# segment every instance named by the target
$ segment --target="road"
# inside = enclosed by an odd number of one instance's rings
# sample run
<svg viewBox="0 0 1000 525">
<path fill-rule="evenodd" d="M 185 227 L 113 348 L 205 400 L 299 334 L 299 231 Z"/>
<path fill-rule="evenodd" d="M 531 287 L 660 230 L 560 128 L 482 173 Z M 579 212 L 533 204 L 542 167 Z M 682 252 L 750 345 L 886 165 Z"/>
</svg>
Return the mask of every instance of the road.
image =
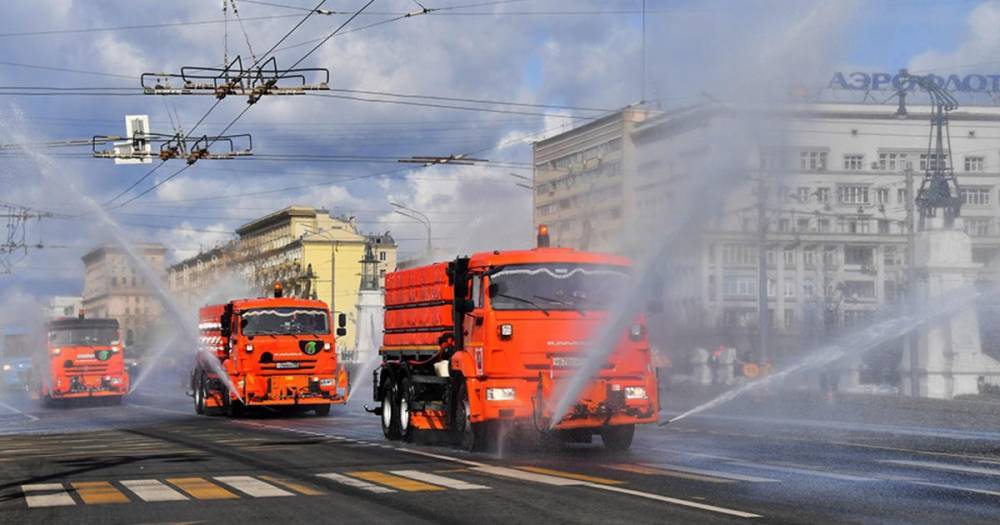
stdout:
<svg viewBox="0 0 1000 525">
<path fill-rule="evenodd" d="M 528 446 L 501 453 L 467 453 L 443 446 L 384 442 L 376 418 L 353 406 L 336 408 L 329 417 L 280 418 L 264 414 L 237 420 L 194 415 L 188 398 L 145 390 L 135 393 L 120 407 L 45 408 L 25 396 L 0 397 L 0 523 L 325 523 L 329 522 L 582 523 L 701 523 L 754 521 L 778 523 L 997 523 L 1000 509 L 1000 432 L 847 423 L 805 418 L 758 417 L 737 413 L 699 415 L 667 426 L 640 429 L 631 453 L 608 455 L 597 442 L 548 452 Z"/>
</svg>

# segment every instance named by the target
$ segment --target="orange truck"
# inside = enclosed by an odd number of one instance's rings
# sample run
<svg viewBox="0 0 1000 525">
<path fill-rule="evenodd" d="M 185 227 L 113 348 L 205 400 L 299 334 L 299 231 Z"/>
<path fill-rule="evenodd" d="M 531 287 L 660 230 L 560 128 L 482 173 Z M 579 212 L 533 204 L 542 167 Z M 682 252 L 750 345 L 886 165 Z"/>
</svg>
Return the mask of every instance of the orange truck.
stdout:
<svg viewBox="0 0 1000 525">
<path fill-rule="evenodd" d="M 549 247 L 547 228 L 539 230 L 538 249 L 489 252 L 387 274 L 385 284 L 385 327 L 380 366 L 373 373 L 375 408 L 369 410 L 380 416 L 384 435 L 390 440 L 411 439 L 415 430 L 447 431 L 455 443 L 469 450 L 491 448 L 502 431 L 526 431 L 547 439 L 589 443 L 597 433 L 608 450 L 624 450 L 631 446 L 635 425 L 658 421 L 659 404 L 644 316 L 637 316 L 565 417 L 553 422 L 552 405 L 559 394 L 558 385 L 579 370 L 590 340 L 609 318 L 608 309 L 630 280 L 630 263 L 624 257 Z"/>
<path fill-rule="evenodd" d="M 111 404 L 120 404 L 129 387 L 129 378 L 125 368 L 124 349 L 121 343 L 119 323 L 114 319 L 85 318 L 82 313 L 78 318 L 51 319 L 46 325 L 47 341 L 45 355 L 37 355 L 33 367 L 39 397 L 48 405 L 56 401 L 84 398 L 99 400 Z"/>
<path fill-rule="evenodd" d="M 349 388 L 347 371 L 338 366 L 331 313 L 325 302 L 283 297 L 280 285 L 276 285 L 274 297 L 235 300 L 201 308 L 199 326 L 202 347 L 191 376 L 191 389 L 196 413 L 220 413 L 233 417 L 241 415 L 246 407 L 264 407 L 302 411 L 312 410 L 318 416 L 328 416 L 332 404 L 345 404 Z M 342 313 L 338 318 L 337 336 L 346 335 L 346 317 Z"/>
</svg>

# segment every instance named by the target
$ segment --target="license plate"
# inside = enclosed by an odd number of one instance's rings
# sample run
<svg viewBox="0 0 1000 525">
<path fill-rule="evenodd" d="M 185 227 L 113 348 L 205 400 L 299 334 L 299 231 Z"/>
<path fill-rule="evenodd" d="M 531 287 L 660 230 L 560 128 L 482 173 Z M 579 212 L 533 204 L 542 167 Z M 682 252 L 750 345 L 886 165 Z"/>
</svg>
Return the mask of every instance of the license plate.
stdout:
<svg viewBox="0 0 1000 525">
<path fill-rule="evenodd" d="M 554 367 L 580 367 L 583 363 L 583 358 L 577 357 L 552 357 L 552 363 Z"/>
<path fill-rule="evenodd" d="M 294 369 L 299 368 L 299 364 L 295 362 L 281 362 L 277 363 L 276 368 L 281 369 Z"/>
</svg>

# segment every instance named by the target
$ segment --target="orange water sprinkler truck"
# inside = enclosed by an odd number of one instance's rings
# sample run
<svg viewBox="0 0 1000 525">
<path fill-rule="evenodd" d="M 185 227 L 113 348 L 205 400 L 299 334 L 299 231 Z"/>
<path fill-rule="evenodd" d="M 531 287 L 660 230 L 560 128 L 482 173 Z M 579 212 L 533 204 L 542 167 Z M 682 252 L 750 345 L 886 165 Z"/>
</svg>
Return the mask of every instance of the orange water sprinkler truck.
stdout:
<svg viewBox="0 0 1000 525">
<path fill-rule="evenodd" d="M 237 300 L 201 308 L 199 325 L 202 347 L 190 380 L 196 413 L 200 414 L 220 412 L 229 416 L 240 416 L 246 407 L 266 407 L 303 411 L 312 410 L 318 416 L 328 416 L 332 404 L 346 403 L 349 386 L 346 370 L 338 366 L 330 308 L 322 301 L 283 297 L 281 285 L 276 283 L 273 297 Z M 339 314 L 336 335 L 345 336 L 346 315 Z"/>
<path fill-rule="evenodd" d="M 85 398 L 98 400 L 111 404 L 120 404 L 129 387 L 129 378 L 125 368 L 124 349 L 122 345 L 118 321 L 114 319 L 86 318 L 82 312 L 78 318 L 66 318 L 50 320 L 46 325 L 47 341 L 45 355 L 37 355 L 33 366 L 39 398 L 48 405 L 56 401 Z"/>
<path fill-rule="evenodd" d="M 644 317 L 638 315 L 564 418 L 552 422 L 552 411 L 559 384 L 578 371 L 591 338 L 610 316 L 608 310 L 630 281 L 630 262 L 624 257 L 549 247 L 548 228 L 540 227 L 537 249 L 480 253 L 450 261 L 388 273 L 385 282 L 385 326 L 380 365 L 373 374 L 376 407 L 369 410 L 380 416 L 384 435 L 390 440 L 411 439 L 415 429 L 449 432 L 455 443 L 469 450 L 493 447 L 501 429 L 533 432 L 547 439 L 589 443 L 599 433 L 606 448 L 619 451 L 630 447 L 636 425 L 656 422 L 659 410 L 656 375 L 653 369 Z"/>
</svg>

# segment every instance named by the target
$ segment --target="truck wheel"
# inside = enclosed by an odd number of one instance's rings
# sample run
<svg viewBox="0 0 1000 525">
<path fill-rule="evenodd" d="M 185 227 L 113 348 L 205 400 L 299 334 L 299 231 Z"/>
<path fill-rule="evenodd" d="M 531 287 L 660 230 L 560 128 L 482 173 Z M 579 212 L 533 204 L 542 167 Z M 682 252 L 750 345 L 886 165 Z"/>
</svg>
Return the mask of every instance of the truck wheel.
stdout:
<svg viewBox="0 0 1000 525">
<path fill-rule="evenodd" d="M 205 381 L 203 373 L 198 373 L 196 376 L 194 388 L 194 405 L 196 414 L 201 415 L 205 414 Z"/>
<path fill-rule="evenodd" d="M 412 400 L 411 395 L 411 381 L 407 376 L 401 380 L 398 392 L 397 413 L 398 415 L 400 438 L 407 442 L 412 441 L 413 433 L 413 428 L 411 424 L 411 415 L 410 408 Z"/>
<path fill-rule="evenodd" d="M 455 428 L 452 429 L 454 442 L 461 448 L 468 451 L 474 451 L 483 450 L 485 441 L 483 425 L 471 422 L 470 415 L 471 412 L 467 387 L 463 384 L 459 388 L 456 398 Z"/>
<path fill-rule="evenodd" d="M 624 451 L 630 448 L 634 435 L 635 425 L 620 425 L 618 426 L 608 426 L 601 429 L 602 440 L 605 448 L 610 451 Z"/>
<path fill-rule="evenodd" d="M 232 399 L 228 390 L 226 390 L 223 395 L 224 403 L 223 411 L 226 416 L 232 418 L 238 418 L 242 416 L 244 412 L 244 405 L 241 401 Z"/>
<path fill-rule="evenodd" d="M 385 437 L 390 440 L 395 440 L 400 439 L 399 420 L 396 402 L 398 388 L 396 382 L 390 377 L 388 377 L 386 383 L 381 390 L 381 420 L 382 430 Z"/>
<path fill-rule="evenodd" d="M 315 415 L 319 417 L 326 417 L 330 415 L 331 407 L 328 403 L 323 405 L 318 405 L 314 410 Z"/>
</svg>

